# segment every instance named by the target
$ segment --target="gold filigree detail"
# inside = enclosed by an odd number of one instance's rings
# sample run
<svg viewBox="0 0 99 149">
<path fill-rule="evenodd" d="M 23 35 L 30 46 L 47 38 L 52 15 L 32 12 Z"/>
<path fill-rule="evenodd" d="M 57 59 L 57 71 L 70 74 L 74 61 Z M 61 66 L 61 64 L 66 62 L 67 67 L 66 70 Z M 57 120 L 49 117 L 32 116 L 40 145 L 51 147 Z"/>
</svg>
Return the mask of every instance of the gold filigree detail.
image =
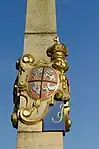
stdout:
<svg viewBox="0 0 99 149">
<path fill-rule="evenodd" d="M 54 97 L 56 100 L 62 100 L 63 96 L 63 91 L 61 90 L 57 90 Z"/>
<path fill-rule="evenodd" d="M 57 114 L 57 118 L 60 120 L 56 120 L 56 119 L 52 117 L 52 121 L 55 123 L 59 123 L 63 120 L 64 116 L 64 112 L 63 114 L 64 108 L 64 104 L 61 104 L 60 106 L 60 110 Z"/>
<path fill-rule="evenodd" d="M 26 67 L 33 66 L 35 59 L 31 54 L 26 54 L 24 55 L 17 60 L 16 65 L 16 69 L 20 71 L 21 74 L 23 72 L 28 68 Z"/>
<path fill-rule="evenodd" d="M 66 131 L 69 131 L 71 124 L 69 117 L 69 112 L 70 110 L 69 105 L 67 106 L 68 101 L 69 103 L 70 97 L 70 86 L 69 81 L 66 75 L 66 71 L 68 71 L 69 67 L 68 63 L 67 62 L 66 58 L 68 55 L 68 49 L 64 44 L 60 43 L 59 38 L 60 37 L 56 37 L 54 41 L 54 45 L 46 50 L 48 51 L 46 52 L 48 57 L 51 57 L 52 67 L 58 71 L 59 73 L 60 85 L 61 83 L 60 88 L 57 92 L 56 90 L 55 97 L 55 99 L 58 100 L 62 100 L 64 101 L 64 105 L 63 108 L 64 106 L 63 114 L 64 112 L 63 116 L 61 113 L 62 118 L 61 116 L 59 121 L 60 123 L 60 119 L 61 121 L 64 114 L 65 123 Z M 57 115 L 58 119 L 59 117 L 59 112 Z M 52 119 L 54 120 L 53 117 Z"/>
<path fill-rule="evenodd" d="M 44 118 L 46 113 L 47 113 L 49 106 L 49 105 L 48 103 L 41 117 L 36 118 L 38 119 L 32 119 L 34 120 L 30 119 L 29 118 L 34 110 L 37 110 L 38 113 L 38 107 L 36 107 L 34 106 L 33 108 L 29 109 L 24 108 L 20 109 L 19 115 L 20 119 L 21 122 L 27 125 L 33 125 L 38 123 L 44 119 L 42 118 Z"/>
<path fill-rule="evenodd" d="M 61 101 L 61 99 L 65 103 L 60 106 L 60 110 L 57 114 L 57 116 L 58 120 L 54 118 L 52 118 L 53 122 L 58 123 L 65 119 L 65 123 L 66 131 L 69 131 L 71 124 L 71 122 L 69 118 L 69 113 L 70 109 L 69 107 L 70 91 L 70 87 L 68 79 L 65 73 L 69 68 L 66 58 L 68 55 L 68 49 L 64 44 L 60 43 L 59 39 L 57 36 L 54 41 L 55 42 L 53 46 L 49 48 L 48 47 L 47 54 L 50 58 L 51 56 L 51 60 L 52 61 L 48 62 L 44 60 L 35 61 L 35 58 L 30 54 L 26 54 L 19 58 L 16 63 L 16 68 L 18 71 L 18 76 L 15 82 L 14 87 L 13 95 L 14 99 L 13 98 L 14 104 L 14 109 L 11 118 L 12 123 L 15 128 L 18 128 L 18 120 L 27 125 L 33 125 L 43 120 L 50 106 L 53 106 L 55 102 L 55 100 Z M 28 77 L 30 72 L 35 68 L 35 69 L 39 67 L 48 67 L 54 70 L 58 77 L 57 82 L 57 86 L 53 93 L 45 100 L 41 99 L 34 99 L 35 97 L 30 96 L 28 88 Z M 41 115 L 38 114 L 40 110 L 38 110 L 42 107 L 42 104 L 46 104 L 44 105 L 43 113 L 42 111 Z M 20 105 L 20 100 L 24 100 L 24 106 L 22 107 L 18 106 Z M 34 117 L 35 113 L 37 113 L 36 117 L 35 115 Z"/>
<path fill-rule="evenodd" d="M 11 116 L 11 121 L 14 128 L 18 128 L 18 119 L 17 112 L 13 112 Z"/>
<path fill-rule="evenodd" d="M 48 110 L 49 106 L 55 105 L 54 104 L 54 94 L 52 94 L 49 98 L 48 96 L 48 101 L 47 101 L 45 109 L 42 115 L 39 117 L 35 119 L 31 119 L 32 117 L 33 112 L 35 112 L 35 110 L 38 114 L 38 111 L 41 105 L 41 101 L 42 103 L 43 99 L 33 99 L 28 93 L 27 82 L 28 84 L 28 77 L 29 73 L 33 70 L 33 68 L 37 69 L 36 68 L 45 66 L 50 68 L 54 70 L 51 66 L 51 62 L 43 61 L 45 60 L 40 60 L 36 62 L 34 61 L 34 57 L 32 55 L 28 54 L 24 55 L 25 56 L 20 57 L 16 63 L 16 67 L 18 71 L 18 76 L 15 82 L 14 87 L 14 103 L 15 105 L 13 114 L 12 112 L 11 120 L 13 125 L 16 129 L 18 126 L 18 120 L 19 120 L 23 123 L 27 125 L 33 125 L 42 121 Z M 20 108 L 19 106 L 20 102 L 20 98 L 22 101 L 24 98 L 25 103 L 24 107 Z M 30 106 L 31 104 L 30 100 L 32 100 L 33 104 L 34 105 Z M 19 100 L 19 104 L 18 102 Z M 58 82 L 59 84 L 59 81 Z M 58 84 L 57 85 L 58 87 Z"/>
<path fill-rule="evenodd" d="M 57 114 L 56 118 L 53 118 L 52 116 L 52 120 L 55 124 L 59 124 L 59 123 L 63 121 L 61 120 L 65 120 L 65 128 L 67 133 L 70 129 L 71 125 L 71 123 L 72 123 L 70 119 L 69 118 L 70 107 L 69 106 L 69 101 L 67 101 L 66 104 L 61 104 L 60 106 L 60 110 Z"/>
</svg>

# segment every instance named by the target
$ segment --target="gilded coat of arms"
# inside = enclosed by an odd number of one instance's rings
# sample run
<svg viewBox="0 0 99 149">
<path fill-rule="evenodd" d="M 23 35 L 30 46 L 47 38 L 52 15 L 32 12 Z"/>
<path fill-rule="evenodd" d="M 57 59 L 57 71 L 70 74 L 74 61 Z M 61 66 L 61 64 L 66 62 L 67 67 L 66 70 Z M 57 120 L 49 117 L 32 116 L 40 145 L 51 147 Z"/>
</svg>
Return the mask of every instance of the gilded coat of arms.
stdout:
<svg viewBox="0 0 99 149">
<path fill-rule="evenodd" d="M 53 46 L 47 49 L 47 56 L 51 57 L 51 61 L 47 62 L 43 60 L 35 61 L 35 58 L 30 54 L 26 54 L 19 58 L 17 62 L 16 63 L 16 68 L 18 71 L 18 75 L 14 85 L 14 90 L 13 94 L 14 100 L 14 110 L 11 117 L 12 123 L 15 128 L 19 127 L 18 126 L 18 121 L 20 121 L 25 124 L 28 125 L 34 125 L 39 122 L 44 120 L 44 119 L 50 108 L 50 106 L 54 106 L 56 101 L 62 101 L 63 103 L 60 107 L 60 111 L 58 112 L 56 116 L 59 120 L 56 121 L 54 117 L 52 117 L 52 121 L 55 123 L 59 123 L 63 118 L 65 121 L 65 125 L 66 131 L 70 131 L 69 130 L 71 123 L 71 122 L 69 118 L 69 114 L 70 108 L 69 109 L 70 91 L 70 86 L 69 81 L 65 73 L 68 69 L 68 64 L 65 58 L 66 57 L 68 56 L 68 49 L 64 46 L 65 45 L 60 43 L 58 37 L 57 37 Z"/>
</svg>

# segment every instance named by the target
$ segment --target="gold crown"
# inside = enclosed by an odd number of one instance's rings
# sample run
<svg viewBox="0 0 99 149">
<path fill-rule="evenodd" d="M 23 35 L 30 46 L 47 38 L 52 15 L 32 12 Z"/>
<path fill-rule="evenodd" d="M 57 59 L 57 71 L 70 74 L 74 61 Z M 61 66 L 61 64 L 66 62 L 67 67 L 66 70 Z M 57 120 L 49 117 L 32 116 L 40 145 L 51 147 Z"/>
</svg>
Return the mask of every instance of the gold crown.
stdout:
<svg viewBox="0 0 99 149">
<path fill-rule="evenodd" d="M 57 57 L 67 57 L 68 55 L 68 49 L 64 44 L 60 43 L 59 38 L 60 37 L 56 37 L 54 40 L 55 44 L 54 42 L 54 45 L 47 50 L 47 56 L 51 57 L 52 60 L 56 58 Z"/>
</svg>

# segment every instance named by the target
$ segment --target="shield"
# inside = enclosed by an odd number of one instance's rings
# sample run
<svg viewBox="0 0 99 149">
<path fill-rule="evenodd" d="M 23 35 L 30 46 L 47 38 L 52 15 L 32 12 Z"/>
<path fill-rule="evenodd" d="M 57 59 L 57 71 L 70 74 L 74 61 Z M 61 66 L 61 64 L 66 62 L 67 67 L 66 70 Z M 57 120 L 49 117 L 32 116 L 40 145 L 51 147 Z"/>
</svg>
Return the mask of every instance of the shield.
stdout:
<svg viewBox="0 0 99 149">
<path fill-rule="evenodd" d="M 54 94 L 57 89 L 58 85 L 58 76 L 55 70 L 50 67 L 44 66 L 40 67 L 39 67 L 32 69 L 32 72 L 31 70 L 27 78 L 28 83 L 27 88 L 29 89 L 27 89 L 29 94 L 32 98 L 36 100 L 40 99 L 41 100 L 45 100 L 47 99 Z"/>
</svg>

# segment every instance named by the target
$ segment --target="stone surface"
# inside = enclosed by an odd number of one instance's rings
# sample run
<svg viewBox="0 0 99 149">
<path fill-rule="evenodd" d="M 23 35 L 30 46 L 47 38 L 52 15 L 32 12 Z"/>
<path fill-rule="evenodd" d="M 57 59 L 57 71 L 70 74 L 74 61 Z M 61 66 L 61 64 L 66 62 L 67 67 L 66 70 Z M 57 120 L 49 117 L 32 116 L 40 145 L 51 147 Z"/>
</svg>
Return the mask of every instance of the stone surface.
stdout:
<svg viewBox="0 0 99 149">
<path fill-rule="evenodd" d="M 25 32 L 31 33 L 48 32 L 56 32 L 56 19 L 55 0 L 27 0 L 27 11 L 26 24 L 26 28 Z"/>
<path fill-rule="evenodd" d="M 46 52 L 47 48 L 53 44 L 53 40 L 56 36 L 56 19 L 55 0 L 27 0 L 27 4 L 26 21 L 25 33 L 24 46 L 23 54 L 28 54 L 26 53 L 33 54 L 37 62 L 40 59 L 49 61 L 51 59 L 47 57 Z M 18 124 L 17 147 L 17 149 L 63 149 L 63 133 L 61 132 L 41 132 L 42 130 L 42 122 L 37 124 L 38 125 L 31 125 L 33 126 L 22 124 L 20 121 Z M 23 100 L 23 104 L 24 106 L 24 102 Z"/>
<path fill-rule="evenodd" d="M 22 131 L 25 132 L 23 131 L 28 132 L 42 132 L 42 121 L 37 124 L 33 125 L 26 125 L 22 123 L 19 121 L 18 126 L 18 131 Z"/>
<path fill-rule="evenodd" d="M 49 61 L 51 59 L 47 57 L 46 53 L 47 47 L 48 49 L 50 45 L 51 47 L 53 43 L 53 40 L 56 36 L 56 19 L 55 0 L 27 0 L 27 4 L 26 19 L 25 33 L 24 42 L 24 47 L 23 54 L 27 54 L 28 53 L 33 55 L 34 56 L 36 61 L 40 60 L 42 60 L 40 59 Z M 41 122 L 38 124 L 30 126 L 26 126 L 20 122 L 19 121 L 18 130 L 23 131 L 42 131 L 42 122 Z M 24 106 L 24 101 L 22 101 L 23 103 Z M 22 107 L 22 104 L 21 105 Z"/>
<path fill-rule="evenodd" d="M 17 149 L 63 149 L 63 139 L 62 132 L 49 132 L 29 133 L 20 132 L 18 133 L 17 142 Z"/>
<path fill-rule="evenodd" d="M 33 35 L 26 35 L 24 41 L 24 54 L 31 53 L 29 54 L 33 54 L 33 56 L 34 56 L 36 60 L 40 60 L 40 59 L 49 61 L 50 59 L 46 54 L 46 50 L 51 46 L 53 45 L 53 41 L 56 36 L 56 34 L 50 34 L 44 35 L 40 34 L 37 34 Z"/>
</svg>

